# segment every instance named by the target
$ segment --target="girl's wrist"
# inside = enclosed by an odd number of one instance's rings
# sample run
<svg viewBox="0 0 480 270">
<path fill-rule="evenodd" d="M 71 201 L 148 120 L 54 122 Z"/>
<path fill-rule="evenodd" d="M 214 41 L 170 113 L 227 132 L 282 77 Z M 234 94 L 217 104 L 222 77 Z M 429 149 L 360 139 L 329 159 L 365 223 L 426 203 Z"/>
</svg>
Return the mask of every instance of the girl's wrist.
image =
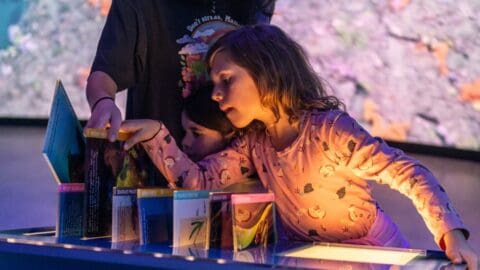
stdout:
<svg viewBox="0 0 480 270">
<path fill-rule="evenodd" d="M 462 239 L 466 239 L 464 232 L 460 229 L 455 229 L 448 231 L 445 235 L 445 237 L 449 238 Z"/>
<path fill-rule="evenodd" d="M 142 141 L 142 143 L 147 142 L 151 140 L 157 136 L 162 129 L 163 123 L 160 121 L 154 121 L 158 126 L 158 128 L 157 128 L 155 133 L 149 138 Z"/>
<path fill-rule="evenodd" d="M 462 241 L 466 241 L 468 237 L 468 232 L 463 230 L 464 229 L 454 229 L 449 231 L 444 234 L 440 241 L 440 246 L 443 250 L 447 249 L 445 248 L 455 242 Z"/>
</svg>

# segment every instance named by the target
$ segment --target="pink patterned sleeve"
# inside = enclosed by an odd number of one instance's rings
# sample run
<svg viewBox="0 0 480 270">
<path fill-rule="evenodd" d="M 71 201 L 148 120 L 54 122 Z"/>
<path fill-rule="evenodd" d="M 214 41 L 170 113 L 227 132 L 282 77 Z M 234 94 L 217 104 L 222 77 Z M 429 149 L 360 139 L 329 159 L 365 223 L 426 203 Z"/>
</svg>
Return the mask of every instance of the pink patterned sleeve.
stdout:
<svg viewBox="0 0 480 270">
<path fill-rule="evenodd" d="M 408 156 L 398 149 L 390 147 L 381 138 L 373 137 L 367 132 L 353 119 L 345 113 L 330 113 L 323 128 L 323 138 L 326 138 L 324 152 L 336 165 L 350 168 L 355 175 L 364 179 L 371 179 L 381 184 L 385 184 L 410 198 L 440 247 L 444 249 L 443 237 L 446 232 L 455 229 L 461 229 L 468 238 L 469 234 L 443 188 L 430 171 L 416 160 Z"/>
<path fill-rule="evenodd" d="M 248 151 L 241 147 L 247 145 L 241 142 L 246 138 L 238 138 L 229 147 L 217 153 L 211 155 L 196 163 L 190 160 L 186 154 L 180 149 L 166 127 L 162 125 L 161 129 L 155 137 L 148 141 L 141 143 L 155 165 L 166 178 L 172 188 L 181 187 L 189 189 L 202 190 L 222 189 L 232 184 L 243 181 L 254 172 L 254 167 L 248 156 Z"/>
</svg>

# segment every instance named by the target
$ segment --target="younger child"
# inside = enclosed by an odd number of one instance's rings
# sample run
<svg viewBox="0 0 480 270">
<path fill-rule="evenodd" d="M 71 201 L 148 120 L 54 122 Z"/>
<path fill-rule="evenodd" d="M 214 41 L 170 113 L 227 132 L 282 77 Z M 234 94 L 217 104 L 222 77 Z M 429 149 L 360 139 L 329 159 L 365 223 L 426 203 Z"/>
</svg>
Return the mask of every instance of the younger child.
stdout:
<svg viewBox="0 0 480 270">
<path fill-rule="evenodd" d="M 191 160 L 179 149 L 163 124 L 153 120 L 135 120 L 123 122 L 122 128 L 136 134 L 126 143 L 126 149 L 140 141 L 157 167 L 173 185 L 180 176 L 183 180 L 183 187 L 194 189 L 218 189 L 236 182 L 256 172 L 265 188 L 274 193 L 281 222 L 290 239 L 306 241 L 324 241 L 372 245 L 406 247 L 407 244 L 396 226 L 378 206 L 372 195 L 368 181 L 386 184 L 410 198 L 439 245 L 453 262 L 458 263 L 465 259 L 470 269 L 477 269 L 478 258 L 466 240 L 468 233 L 443 189 L 429 170 L 401 151 L 390 147 L 382 139 L 373 137 L 345 112 L 338 109 L 342 105 L 335 97 L 327 96 L 320 80 L 309 64 L 301 47 L 277 27 L 265 25 L 243 27 L 226 34 L 211 47 L 206 57 L 214 85 L 212 97 L 236 128 L 244 128 L 244 134 L 232 142 L 227 148 L 196 162 Z"/>
<path fill-rule="evenodd" d="M 211 96 L 213 85 L 209 84 L 195 90 L 187 97 L 184 100 L 184 104 L 182 114 L 182 126 L 185 133 L 182 142 L 183 151 L 187 154 L 192 161 L 196 162 L 201 160 L 208 155 L 219 151 L 226 147 L 231 140 L 235 133 L 236 129 L 221 110 L 219 110 L 217 103 L 212 100 Z"/>
<path fill-rule="evenodd" d="M 213 154 L 225 148 L 236 134 L 237 130 L 219 108 L 217 103 L 211 99 L 211 95 L 213 87 L 213 84 L 207 84 L 195 90 L 188 96 L 184 100 L 184 104 L 182 114 L 182 126 L 185 132 L 182 141 L 182 148 L 184 153 L 194 162 L 199 161 L 211 154 Z M 236 184 L 230 185 L 223 188 L 224 191 L 239 192 L 266 192 L 258 179 L 251 177 L 246 181 L 242 181 Z M 183 178 L 178 178 L 173 187 L 182 186 L 181 179 Z"/>
</svg>

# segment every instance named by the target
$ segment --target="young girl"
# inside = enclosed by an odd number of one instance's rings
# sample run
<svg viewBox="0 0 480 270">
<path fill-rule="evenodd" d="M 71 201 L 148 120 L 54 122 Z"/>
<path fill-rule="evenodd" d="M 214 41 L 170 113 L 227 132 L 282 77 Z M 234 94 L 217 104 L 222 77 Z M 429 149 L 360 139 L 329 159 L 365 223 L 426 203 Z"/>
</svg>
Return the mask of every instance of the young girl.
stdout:
<svg viewBox="0 0 480 270">
<path fill-rule="evenodd" d="M 184 187 L 194 189 L 217 189 L 238 181 L 251 174 L 257 172 L 264 187 L 275 194 L 277 207 L 282 224 L 289 238 L 306 241 L 325 241 L 373 245 L 406 247 L 407 244 L 395 225 L 379 207 L 372 196 L 368 180 L 388 185 L 410 198 L 434 236 L 435 240 L 453 262 L 458 263 L 465 259 L 470 269 L 477 269 L 477 256 L 467 242 L 468 233 L 443 189 L 428 169 L 399 150 L 389 147 L 383 140 L 371 136 L 347 114 L 339 109 L 342 105 L 335 97 L 327 96 L 321 82 L 309 64 L 301 47 L 276 26 L 259 25 L 240 28 L 225 35 L 214 44 L 207 54 L 211 77 L 214 83 L 213 98 L 235 127 L 244 129 L 244 134 L 232 142 L 226 149 L 195 162 L 180 151 L 163 124 L 152 120 L 135 120 L 124 122 L 122 128 L 136 134 L 126 143 L 126 148 L 141 142 L 156 165 L 172 184 L 181 176 Z"/>
</svg>

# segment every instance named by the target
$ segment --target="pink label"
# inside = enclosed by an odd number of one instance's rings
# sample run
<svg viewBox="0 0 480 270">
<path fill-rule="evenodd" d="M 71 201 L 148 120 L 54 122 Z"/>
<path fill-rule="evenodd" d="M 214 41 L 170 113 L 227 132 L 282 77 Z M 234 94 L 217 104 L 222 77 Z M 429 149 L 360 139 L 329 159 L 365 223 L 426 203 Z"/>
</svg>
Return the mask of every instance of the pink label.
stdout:
<svg viewBox="0 0 480 270">
<path fill-rule="evenodd" d="M 232 194 L 231 198 L 232 204 L 244 204 L 248 203 L 267 202 L 274 201 L 274 194 L 272 193 L 258 193 L 254 194 Z"/>
<path fill-rule="evenodd" d="M 85 189 L 85 184 L 83 183 L 63 183 L 57 186 L 59 187 L 57 188 L 58 192 L 83 192 Z"/>
</svg>

